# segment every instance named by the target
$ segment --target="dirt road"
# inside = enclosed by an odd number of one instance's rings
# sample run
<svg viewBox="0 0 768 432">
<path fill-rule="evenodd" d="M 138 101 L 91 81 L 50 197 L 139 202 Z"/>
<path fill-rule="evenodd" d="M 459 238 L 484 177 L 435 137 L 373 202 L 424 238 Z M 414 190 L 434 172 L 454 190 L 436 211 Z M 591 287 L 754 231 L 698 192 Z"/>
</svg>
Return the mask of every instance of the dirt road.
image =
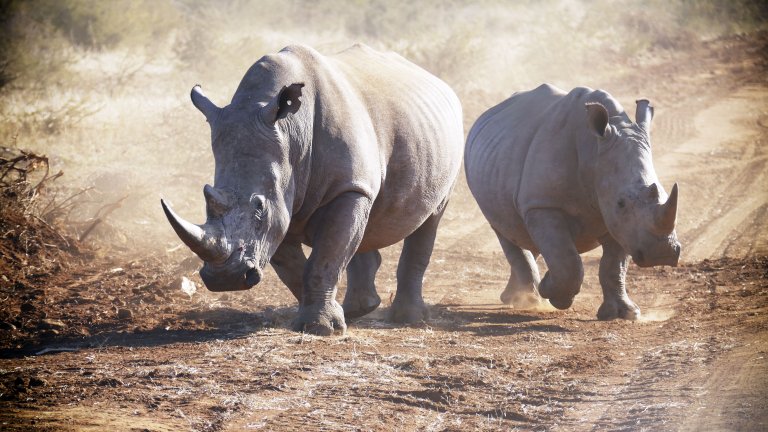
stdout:
<svg viewBox="0 0 768 432">
<path fill-rule="evenodd" d="M 433 307 L 431 321 L 416 327 L 398 327 L 385 322 L 382 309 L 352 323 L 345 337 L 318 338 L 287 331 L 296 310 L 288 291 L 268 272 L 262 287 L 244 293 L 214 294 L 201 289 L 190 297 L 179 289 L 180 276 L 192 276 L 196 265 L 181 249 L 164 257 L 88 262 L 47 279 L 44 284 L 7 293 L 0 363 L 0 430 L 456 430 L 763 430 L 768 428 L 768 232 L 768 152 L 768 76 L 765 57 L 768 34 L 704 42 L 682 57 L 626 64 L 628 72 L 610 84 L 627 108 L 641 93 L 657 103 L 653 134 L 655 166 L 666 189 L 679 182 L 681 197 L 678 233 L 685 250 L 680 268 L 629 269 L 630 294 L 644 312 L 640 322 L 594 320 L 601 298 L 597 275 L 598 251 L 585 255 L 585 283 L 571 310 L 519 311 L 502 306 L 498 299 L 508 276 L 508 267 L 493 235 L 462 182 L 443 222 L 425 285 L 425 298 Z M 386 250 L 377 283 L 386 308 L 394 291 L 394 268 L 399 247 Z"/>
</svg>

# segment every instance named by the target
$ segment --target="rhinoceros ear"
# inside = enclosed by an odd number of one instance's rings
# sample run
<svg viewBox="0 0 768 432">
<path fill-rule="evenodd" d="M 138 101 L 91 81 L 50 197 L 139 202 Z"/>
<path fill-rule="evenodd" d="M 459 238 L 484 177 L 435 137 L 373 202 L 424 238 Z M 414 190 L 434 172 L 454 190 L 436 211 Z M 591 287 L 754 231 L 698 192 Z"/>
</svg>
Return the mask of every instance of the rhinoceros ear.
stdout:
<svg viewBox="0 0 768 432">
<path fill-rule="evenodd" d="M 587 112 L 588 128 L 599 137 L 605 137 L 608 132 L 608 113 L 606 109 L 602 104 L 595 102 L 589 102 L 585 104 Z"/>
<path fill-rule="evenodd" d="M 295 114 L 299 109 L 301 105 L 302 88 L 304 87 L 304 83 L 294 83 L 288 86 L 284 86 L 279 93 L 267 106 L 267 119 L 272 123 L 284 118 L 289 114 Z"/>
<path fill-rule="evenodd" d="M 650 134 L 651 125 L 651 121 L 653 117 L 654 113 L 653 107 L 648 99 L 640 99 L 636 101 L 636 123 L 641 126 L 646 133 Z"/>
<path fill-rule="evenodd" d="M 201 86 L 198 84 L 193 87 L 190 95 L 193 105 L 204 114 L 208 123 L 212 123 L 218 116 L 221 110 L 222 109 L 218 107 L 205 96 L 202 91 Z"/>
</svg>

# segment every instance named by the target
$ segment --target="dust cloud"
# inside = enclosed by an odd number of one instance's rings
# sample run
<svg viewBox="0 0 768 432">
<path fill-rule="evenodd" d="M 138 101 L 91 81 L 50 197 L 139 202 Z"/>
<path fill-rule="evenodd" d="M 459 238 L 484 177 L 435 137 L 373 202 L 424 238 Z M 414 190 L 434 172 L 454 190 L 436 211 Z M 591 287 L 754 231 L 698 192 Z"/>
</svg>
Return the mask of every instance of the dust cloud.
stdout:
<svg viewBox="0 0 768 432">
<path fill-rule="evenodd" d="M 112 0 L 3 0 L 0 11 L 0 146 L 46 154 L 57 180 L 37 189 L 38 213 L 5 218 L 0 257 L 0 370 L 0 421 L 3 430 L 117 430 L 131 427 L 158 430 L 337 429 L 466 430 L 667 430 L 764 430 L 766 425 L 768 281 L 768 197 L 766 129 L 768 125 L 767 2 L 711 0 L 482 0 L 478 1 L 300 0 Z M 290 331 L 297 301 L 273 273 L 257 289 L 225 294 L 202 289 L 197 258 L 175 238 L 159 206 L 161 196 L 192 222 L 204 221 L 203 187 L 213 176 L 208 125 L 188 99 L 192 85 L 199 83 L 214 103 L 225 105 L 248 67 L 262 56 L 298 42 L 330 54 L 357 42 L 399 53 L 450 83 L 461 99 L 467 128 L 481 112 L 512 94 L 548 82 L 565 89 L 583 85 L 608 90 L 629 110 L 639 96 L 654 100 L 654 162 L 663 186 L 679 181 L 682 201 L 677 230 L 685 255 L 678 268 L 628 268 L 628 294 L 642 310 L 641 323 L 594 320 L 603 297 L 599 279 L 599 249 L 585 254 L 583 288 L 569 311 L 509 309 L 499 298 L 509 275 L 509 264 L 461 178 L 442 221 L 423 291 L 432 317 L 420 326 L 396 326 L 385 319 L 395 295 L 398 244 L 386 249 L 375 281 L 383 305 L 350 325 L 346 337 L 322 338 Z M 72 235 L 91 247 L 70 248 Z"/>
<path fill-rule="evenodd" d="M 547 82 L 568 90 L 574 86 L 611 87 L 614 64 L 628 65 L 635 59 L 672 52 L 691 42 L 765 26 L 765 7 L 748 1 L 650 1 L 642 3 L 606 0 L 423 2 L 375 0 L 311 2 L 299 1 L 134 1 L 37 0 L 4 2 L 0 9 L 2 28 L 0 51 L 0 131 L 4 146 L 30 150 L 50 156 L 52 170 L 65 172 L 51 196 L 68 205 L 50 216 L 80 237 L 109 253 L 139 254 L 173 251 L 186 254 L 163 217 L 158 200 L 165 197 L 179 213 L 194 222 L 204 221 L 203 184 L 212 182 L 213 168 L 207 124 L 189 101 L 188 93 L 198 82 L 217 105 L 225 105 L 248 67 L 262 56 L 290 44 L 308 44 L 329 55 L 359 41 L 381 50 L 393 50 L 450 83 L 464 104 L 466 129 L 483 110 L 514 93 Z M 470 200 L 463 182 L 457 189 L 457 201 Z M 618 88 L 630 100 L 642 89 Z"/>
</svg>

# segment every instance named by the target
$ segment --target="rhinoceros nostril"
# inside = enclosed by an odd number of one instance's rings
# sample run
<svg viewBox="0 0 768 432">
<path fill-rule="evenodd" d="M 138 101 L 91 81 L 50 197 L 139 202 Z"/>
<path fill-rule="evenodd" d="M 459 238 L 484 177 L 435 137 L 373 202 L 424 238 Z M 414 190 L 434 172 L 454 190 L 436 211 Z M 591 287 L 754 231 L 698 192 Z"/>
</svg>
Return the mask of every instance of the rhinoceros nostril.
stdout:
<svg viewBox="0 0 768 432">
<path fill-rule="evenodd" d="M 246 271 L 245 276 L 245 283 L 249 288 L 259 283 L 261 278 L 261 276 L 258 270 L 254 268 L 251 268 Z"/>
</svg>

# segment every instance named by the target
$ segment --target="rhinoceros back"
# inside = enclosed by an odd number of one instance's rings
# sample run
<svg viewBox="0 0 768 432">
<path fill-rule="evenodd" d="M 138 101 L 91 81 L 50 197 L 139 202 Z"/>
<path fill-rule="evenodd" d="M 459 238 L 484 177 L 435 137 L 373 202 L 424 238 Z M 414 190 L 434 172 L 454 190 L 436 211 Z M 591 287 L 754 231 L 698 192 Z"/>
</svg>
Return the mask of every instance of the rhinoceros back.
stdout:
<svg viewBox="0 0 768 432">
<path fill-rule="evenodd" d="M 585 232 L 605 230 L 594 190 L 594 172 L 597 148 L 595 135 L 587 127 L 586 103 L 597 102 L 606 108 L 612 125 L 619 127 L 630 122 L 621 105 L 606 92 L 583 87 L 575 88 L 567 93 L 545 84 L 533 90 L 516 94 L 482 115 L 470 131 L 465 154 L 465 167 L 469 187 L 490 224 L 508 239 L 515 239 L 521 246 L 532 247 L 523 222 L 529 209 L 558 209 L 575 218 Z M 590 240 L 585 248 L 594 243 Z"/>
<path fill-rule="evenodd" d="M 362 45 L 357 45 L 333 57 L 349 82 L 357 91 L 363 108 L 371 120 L 376 142 L 358 143 L 364 146 L 378 146 L 378 166 L 381 183 L 371 213 L 365 242 L 377 247 L 392 242 L 384 237 L 396 238 L 405 236 L 420 226 L 427 217 L 436 212 L 446 203 L 460 169 L 463 144 L 463 134 L 461 106 L 454 92 L 442 81 L 396 54 L 379 52 Z"/>
<path fill-rule="evenodd" d="M 266 56 L 250 69 L 233 99 L 233 104 L 248 104 L 273 97 L 284 84 L 292 82 L 304 82 L 302 102 L 312 110 L 297 113 L 295 129 L 309 135 L 311 162 L 305 169 L 306 190 L 301 188 L 302 204 L 292 219 L 297 226 L 341 193 L 352 191 L 372 197 L 373 202 L 361 250 L 384 247 L 399 241 L 414 231 L 431 215 L 437 212 L 445 205 L 460 170 L 463 145 L 463 132 L 461 106 L 455 94 L 444 82 L 396 54 L 379 52 L 363 45 L 357 45 L 334 55 L 326 56 L 306 46 L 290 46 L 275 54 Z"/>
<path fill-rule="evenodd" d="M 562 99 L 564 94 L 561 90 L 545 84 L 531 91 L 519 92 L 482 114 L 470 130 L 465 150 L 464 161 L 468 185 L 483 213 L 494 228 L 499 229 L 521 222 L 516 204 L 518 191 L 525 175 L 526 163 L 531 145 L 537 136 L 551 127 L 550 118 L 551 107 Z"/>
</svg>

